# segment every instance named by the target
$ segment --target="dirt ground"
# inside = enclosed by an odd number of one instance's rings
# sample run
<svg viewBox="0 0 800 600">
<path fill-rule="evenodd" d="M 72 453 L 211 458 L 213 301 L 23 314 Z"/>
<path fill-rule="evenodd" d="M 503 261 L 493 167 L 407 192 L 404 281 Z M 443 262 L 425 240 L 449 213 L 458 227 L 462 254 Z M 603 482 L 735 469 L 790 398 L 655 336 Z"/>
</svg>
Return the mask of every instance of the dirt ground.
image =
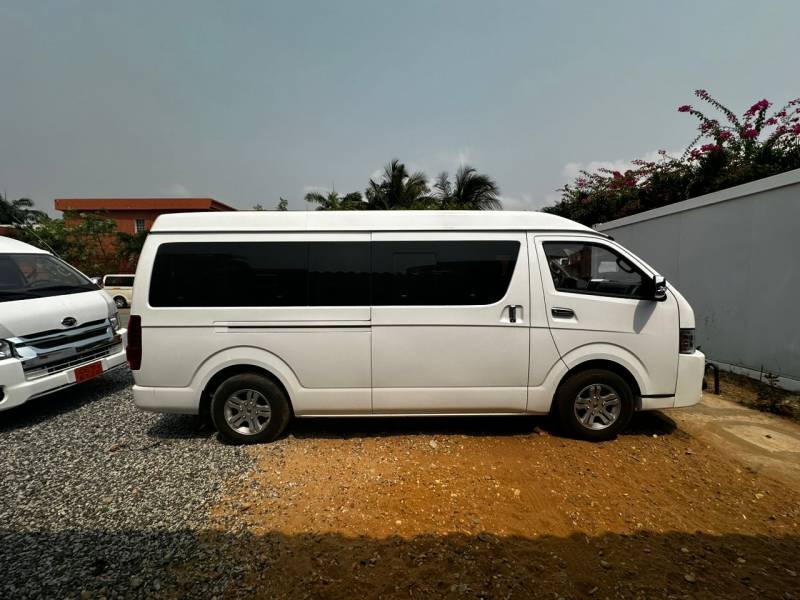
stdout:
<svg viewBox="0 0 800 600">
<path fill-rule="evenodd" d="M 236 565 L 237 575 L 226 596 L 254 595 L 265 598 L 771 598 L 800 598 L 800 490 L 742 464 L 659 413 L 637 414 L 628 433 L 611 442 L 595 444 L 557 437 L 543 418 L 351 419 L 296 422 L 287 439 L 251 449 L 259 462 L 250 479 L 234 483 L 227 498 L 214 509 L 212 527 L 204 536 L 201 545 Z M 215 571 L 201 564 L 188 566 L 177 574 L 178 590 L 202 578 L 215 578 Z"/>
</svg>

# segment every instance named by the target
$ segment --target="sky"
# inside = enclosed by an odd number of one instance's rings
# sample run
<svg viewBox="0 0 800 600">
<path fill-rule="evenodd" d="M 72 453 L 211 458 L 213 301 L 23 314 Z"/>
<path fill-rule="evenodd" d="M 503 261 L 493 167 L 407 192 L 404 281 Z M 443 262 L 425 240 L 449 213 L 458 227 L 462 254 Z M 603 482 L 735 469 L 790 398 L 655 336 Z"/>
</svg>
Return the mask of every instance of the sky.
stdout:
<svg viewBox="0 0 800 600">
<path fill-rule="evenodd" d="M 497 180 L 506 209 L 535 210 L 558 199 L 556 189 L 572 180 L 581 168 L 624 164 L 662 149 L 679 152 L 694 138 L 696 122 L 675 108 L 684 103 L 700 105 L 692 91 L 702 87 L 739 113 L 763 97 L 779 103 L 800 95 L 800 54 L 797 50 L 798 1 L 544 2 L 482 1 L 333 2 L 77 1 L 0 1 L 0 187 L 10 199 L 27 196 L 52 214 L 55 197 L 127 197 L 182 196 L 212 197 L 238 208 L 274 207 L 282 195 L 291 209 L 308 210 L 304 195 L 311 190 L 361 191 L 393 157 L 432 177 L 467 163 Z"/>
</svg>

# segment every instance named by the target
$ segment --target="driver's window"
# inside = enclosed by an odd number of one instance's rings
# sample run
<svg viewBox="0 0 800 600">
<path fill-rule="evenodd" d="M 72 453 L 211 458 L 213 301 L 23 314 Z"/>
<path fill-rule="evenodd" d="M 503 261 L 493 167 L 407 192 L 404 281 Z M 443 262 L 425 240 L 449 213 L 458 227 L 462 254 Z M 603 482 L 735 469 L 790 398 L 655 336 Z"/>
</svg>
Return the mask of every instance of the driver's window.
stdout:
<svg viewBox="0 0 800 600">
<path fill-rule="evenodd" d="M 545 242 L 543 246 L 554 285 L 557 290 L 566 292 L 635 298 L 641 298 L 645 279 L 644 275 L 624 257 L 606 246 L 591 243 L 571 242 Z"/>
</svg>

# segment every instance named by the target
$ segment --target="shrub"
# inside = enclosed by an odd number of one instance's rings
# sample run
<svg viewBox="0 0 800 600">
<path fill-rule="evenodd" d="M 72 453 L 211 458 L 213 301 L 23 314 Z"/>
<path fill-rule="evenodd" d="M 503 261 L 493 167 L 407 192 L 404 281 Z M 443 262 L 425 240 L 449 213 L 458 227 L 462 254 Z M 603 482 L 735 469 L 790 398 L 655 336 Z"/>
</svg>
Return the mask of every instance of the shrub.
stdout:
<svg viewBox="0 0 800 600">
<path fill-rule="evenodd" d="M 678 106 L 678 112 L 690 114 L 698 120 L 698 134 L 680 157 L 669 156 L 663 149 L 655 161 L 634 160 L 634 168 L 623 172 L 601 169 L 593 173 L 582 171 L 575 181 L 560 188 L 561 198 L 555 205 L 542 209 L 546 212 L 566 217 L 588 225 L 619 218 L 770 176 L 800 167 L 800 98 L 789 101 L 779 109 L 770 111 L 772 104 L 766 99 L 759 100 L 739 116 L 715 99 L 706 90 L 697 90 L 695 94 L 699 100 L 709 105 L 720 115 L 715 119 L 689 104 Z"/>
</svg>

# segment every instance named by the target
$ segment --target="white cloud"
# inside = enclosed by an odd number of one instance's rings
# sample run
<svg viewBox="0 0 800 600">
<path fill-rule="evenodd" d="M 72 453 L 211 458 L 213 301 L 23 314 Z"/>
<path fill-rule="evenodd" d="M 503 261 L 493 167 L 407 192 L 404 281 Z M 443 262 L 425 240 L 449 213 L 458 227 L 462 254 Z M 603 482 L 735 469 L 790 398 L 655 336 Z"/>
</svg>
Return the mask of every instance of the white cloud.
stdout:
<svg viewBox="0 0 800 600">
<path fill-rule="evenodd" d="M 174 183 L 159 189 L 159 194 L 166 196 L 183 197 L 187 197 L 191 196 L 191 192 L 185 185 L 178 183 Z"/>
<path fill-rule="evenodd" d="M 581 171 L 587 171 L 592 173 L 602 168 L 623 172 L 637 167 L 630 160 L 618 159 L 617 160 L 591 161 L 587 163 L 575 162 L 570 162 L 565 165 L 562 171 L 562 177 L 566 180 L 571 182 L 580 175 Z M 661 157 L 658 150 L 654 150 L 646 153 L 641 159 L 647 161 L 658 161 Z M 682 151 L 667 151 L 667 155 L 678 158 L 682 153 Z"/>
<path fill-rule="evenodd" d="M 445 170 L 456 170 L 460 167 L 472 163 L 475 159 L 475 153 L 471 147 L 462 147 L 455 151 L 447 152 L 441 152 L 435 156 L 435 161 L 436 165 Z"/>
</svg>

